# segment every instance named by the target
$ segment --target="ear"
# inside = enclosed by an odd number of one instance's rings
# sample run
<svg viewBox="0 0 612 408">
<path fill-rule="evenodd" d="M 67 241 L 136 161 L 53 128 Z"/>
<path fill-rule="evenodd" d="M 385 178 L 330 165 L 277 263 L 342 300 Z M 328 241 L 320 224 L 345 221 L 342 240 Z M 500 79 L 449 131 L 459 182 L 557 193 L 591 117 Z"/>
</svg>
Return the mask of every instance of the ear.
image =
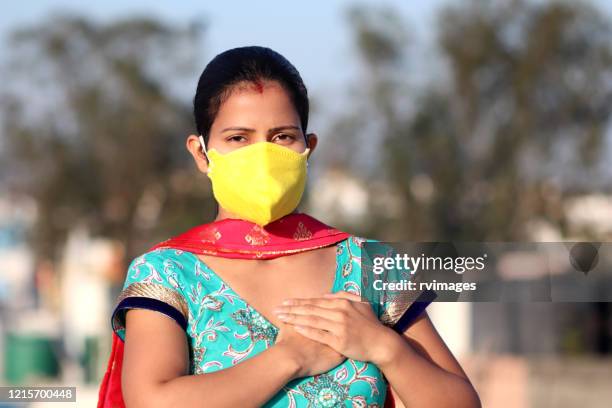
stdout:
<svg viewBox="0 0 612 408">
<path fill-rule="evenodd" d="M 197 167 L 202 173 L 207 173 L 208 169 L 208 161 L 203 151 L 198 135 L 190 134 L 186 141 L 186 147 L 194 159 Z"/>
<path fill-rule="evenodd" d="M 311 156 L 316 147 L 318 142 L 318 138 L 316 134 L 314 133 L 309 133 L 306 135 L 307 139 L 307 146 L 310 150 L 308 154 L 308 158 Z"/>
</svg>

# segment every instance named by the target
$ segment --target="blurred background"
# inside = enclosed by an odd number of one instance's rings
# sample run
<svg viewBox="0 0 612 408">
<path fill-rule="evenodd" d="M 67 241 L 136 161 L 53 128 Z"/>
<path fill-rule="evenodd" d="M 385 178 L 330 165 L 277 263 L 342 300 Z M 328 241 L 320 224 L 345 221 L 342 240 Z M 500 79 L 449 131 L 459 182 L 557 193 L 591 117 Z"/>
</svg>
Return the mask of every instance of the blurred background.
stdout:
<svg viewBox="0 0 612 408">
<path fill-rule="evenodd" d="M 612 5 L 604 1 L 388 1 L 236 2 L 104 1 L 36 0 L 5 5 L 0 16 L 0 304 L 0 374 L 1 384 L 77 386 L 77 406 L 94 406 L 110 349 L 110 314 L 130 260 L 163 239 L 214 218 L 215 208 L 208 179 L 197 171 L 183 143 L 194 128 L 191 105 L 199 75 L 210 58 L 229 48 L 247 45 L 267 45 L 284 55 L 299 69 L 309 89 L 312 106 L 310 129 L 320 137 L 302 210 L 354 234 L 386 241 L 608 241 L 612 236 L 612 148 L 609 122 L 612 108 Z M 609 303 L 470 304 L 466 303 L 435 303 L 429 308 L 432 319 L 476 386 L 485 407 L 607 407 L 612 399 L 612 311 Z"/>
</svg>

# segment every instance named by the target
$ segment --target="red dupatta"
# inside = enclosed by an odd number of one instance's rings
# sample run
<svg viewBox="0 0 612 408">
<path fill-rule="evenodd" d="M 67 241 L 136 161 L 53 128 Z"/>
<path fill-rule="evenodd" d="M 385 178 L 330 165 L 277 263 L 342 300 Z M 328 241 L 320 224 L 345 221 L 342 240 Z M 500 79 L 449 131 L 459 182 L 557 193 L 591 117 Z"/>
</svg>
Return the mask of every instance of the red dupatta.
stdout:
<svg viewBox="0 0 612 408">
<path fill-rule="evenodd" d="M 238 219 L 225 219 L 196 226 L 183 233 L 155 245 L 148 250 L 163 248 L 174 248 L 198 254 L 203 254 L 229 258 L 252 259 L 269 259 L 328 246 L 340 242 L 352 235 L 333 228 L 304 213 L 292 213 L 263 227 L 249 221 Z M 106 371 L 101 383 L 97 408 L 125 408 L 121 388 L 121 376 L 124 342 L 113 332 L 111 351 Z M 393 401 L 388 388 L 386 407 L 394 407 Z"/>
</svg>

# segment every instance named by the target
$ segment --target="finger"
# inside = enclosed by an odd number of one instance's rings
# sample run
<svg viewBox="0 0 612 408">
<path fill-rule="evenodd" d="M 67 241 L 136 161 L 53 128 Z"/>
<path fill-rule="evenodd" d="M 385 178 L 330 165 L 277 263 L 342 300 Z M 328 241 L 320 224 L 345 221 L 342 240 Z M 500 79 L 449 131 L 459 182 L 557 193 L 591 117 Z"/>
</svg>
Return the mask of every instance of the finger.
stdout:
<svg viewBox="0 0 612 408">
<path fill-rule="evenodd" d="M 315 297 L 311 298 L 296 298 L 288 299 L 282 302 L 282 306 L 289 306 L 312 305 L 317 306 L 322 308 L 333 309 L 347 310 L 350 306 L 350 302 L 348 299 L 340 298 L 332 298 Z"/>
<path fill-rule="evenodd" d="M 312 304 L 304 304 L 306 305 L 286 306 L 279 306 L 272 311 L 279 316 L 282 314 L 288 314 L 306 316 L 312 316 L 324 318 L 337 322 L 343 322 L 346 314 L 342 311 L 338 309 L 320 307 Z"/>
<path fill-rule="evenodd" d="M 325 298 L 334 299 L 343 299 L 348 300 L 355 303 L 359 305 L 358 307 L 363 307 L 363 305 L 370 305 L 370 301 L 364 300 L 361 296 L 348 292 L 342 291 L 340 292 L 332 293 L 324 295 Z"/>
<path fill-rule="evenodd" d="M 279 314 L 278 318 L 285 323 L 290 324 L 296 326 L 300 326 L 309 327 L 315 329 L 323 330 L 334 333 L 338 331 L 340 324 L 331 320 L 316 316 L 308 315 L 286 314 Z"/>
<path fill-rule="evenodd" d="M 355 294 L 343 291 L 323 295 L 327 298 L 334 299 L 345 299 L 353 302 L 352 305 L 355 305 L 357 310 L 362 311 L 366 314 L 369 314 L 371 311 L 371 304 L 369 301 L 365 300 L 360 296 Z"/>
<path fill-rule="evenodd" d="M 338 292 L 325 294 L 324 297 L 327 298 L 342 298 L 358 302 L 363 302 L 363 300 L 361 296 L 356 294 L 344 291 L 340 291 Z"/>
<path fill-rule="evenodd" d="M 295 331 L 304 336 L 312 340 L 319 342 L 335 349 L 336 341 L 336 337 L 331 333 L 326 331 L 304 326 L 294 326 Z"/>
</svg>

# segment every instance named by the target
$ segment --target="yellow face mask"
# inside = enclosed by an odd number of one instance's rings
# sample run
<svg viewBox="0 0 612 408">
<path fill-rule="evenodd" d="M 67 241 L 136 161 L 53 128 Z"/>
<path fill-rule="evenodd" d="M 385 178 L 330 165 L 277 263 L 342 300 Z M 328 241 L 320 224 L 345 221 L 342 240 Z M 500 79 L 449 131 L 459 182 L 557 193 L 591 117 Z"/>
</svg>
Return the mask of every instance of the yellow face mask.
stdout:
<svg viewBox="0 0 612 408">
<path fill-rule="evenodd" d="M 211 179 L 214 197 L 222 208 L 244 219 L 263 226 L 292 212 L 298 205 L 304 192 L 307 175 L 307 163 L 308 147 L 302 154 L 272 142 L 257 142 L 222 155 L 215 149 L 206 150 L 203 137 L 199 136 L 202 148 L 208 159 L 209 165 L 207 175 Z"/>
</svg>

